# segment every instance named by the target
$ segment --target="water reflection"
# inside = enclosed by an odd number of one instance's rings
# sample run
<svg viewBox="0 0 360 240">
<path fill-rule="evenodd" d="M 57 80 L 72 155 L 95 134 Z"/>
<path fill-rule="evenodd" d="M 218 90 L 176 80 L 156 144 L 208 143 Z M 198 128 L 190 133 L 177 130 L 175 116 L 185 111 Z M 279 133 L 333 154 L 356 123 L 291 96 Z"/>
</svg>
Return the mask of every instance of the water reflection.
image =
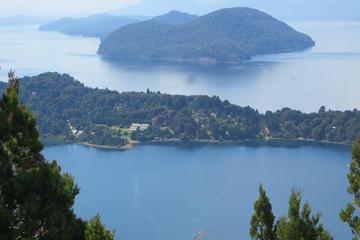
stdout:
<svg viewBox="0 0 360 240">
<path fill-rule="evenodd" d="M 218 148 L 220 149 L 224 147 L 237 147 L 260 148 L 266 147 L 277 148 L 281 148 L 296 149 L 304 147 L 320 148 L 324 148 L 331 149 L 342 152 L 347 153 L 351 152 L 351 145 L 345 144 L 340 144 L 323 142 L 309 141 L 300 140 L 292 139 L 272 139 L 270 140 L 250 140 L 241 142 L 233 143 L 212 143 L 190 142 L 184 142 L 162 143 L 146 143 L 141 145 L 167 146 L 171 146 L 176 147 L 183 150 L 195 150 L 206 147 Z M 108 149 L 103 149 L 106 151 Z"/>
<path fill-rule="evenodd" d="M 215 87 L 226 85 L 226 87 L 234 86 L 239 84 L 239 81 L 243 85 L 253 84 L 260 75 L 278 65 L 280 63 L 272 62 L 248 62 L 241 64 L 228 64 L 224 63 L 214 64 L 204 64 L 196 63 L 178 62 L 159 60 L 114 59 L 102 58 L 103 61 L 107 63 L 112 70 L 120 73 L 140 75 L 148 74 L 149 75 L 161 74 L 166 73 L 170 75 L 176 75 L 181 76 L 186 83 L 190 85 L 194 85 L 198 82 L 206 81 L 206 84 L 210 84 Z"/>
</svg>

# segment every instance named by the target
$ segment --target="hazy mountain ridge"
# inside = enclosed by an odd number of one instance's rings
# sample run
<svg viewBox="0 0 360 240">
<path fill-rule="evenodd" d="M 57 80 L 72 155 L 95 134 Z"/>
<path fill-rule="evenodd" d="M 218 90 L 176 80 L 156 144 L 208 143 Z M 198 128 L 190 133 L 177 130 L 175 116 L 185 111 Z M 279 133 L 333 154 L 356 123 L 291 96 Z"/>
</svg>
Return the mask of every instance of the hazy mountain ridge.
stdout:
<svg viewBox="0 0 360 240">
<path fill-rule="evenodd" d="M 18 16 L 6 17 L 0 17 L 0 26 L 5 26 L 24 25 L 32 25 L 41 24 L 47 21 L 47 20 L 40 18 L 31 16 L 23 15 L 16 15 Z"/>
<path fill-rule="evenodd" d="M 120 16 L 116 16 L 108 14 L 98 14 L 87 17 L 79 18 L 63 18 L 58 20 L 51 23 L 40 26 L 39 30 L 44 31 L 57 31 L 65 34 L 72 35 L 80 35 L 88 37 L 104 37 L 110 33 L 123 26 L 129 24 L 134 23 L 139 21 L 133 18 Z"/>
<path fill-rule="evenodd" d="M 261 54 L 286 52 L 302 50 L 315 45 L 314 41 L 308 36 L 302 33 L 296 31 L 284 23 L 279 21 L 267 14 L 255 9 L 247 8 L 230 8 L 216 11 L 176 26 L 162 22 L 158 22 L 151 20 L 125 26 L 112 33 L 106 38 L 103 39 L 98 52 L 105 57 L 118 58 L 161 59 L 189 61 L 232 62 L 239 62 L 249 59 L 254 55 Z"/>
</svg>

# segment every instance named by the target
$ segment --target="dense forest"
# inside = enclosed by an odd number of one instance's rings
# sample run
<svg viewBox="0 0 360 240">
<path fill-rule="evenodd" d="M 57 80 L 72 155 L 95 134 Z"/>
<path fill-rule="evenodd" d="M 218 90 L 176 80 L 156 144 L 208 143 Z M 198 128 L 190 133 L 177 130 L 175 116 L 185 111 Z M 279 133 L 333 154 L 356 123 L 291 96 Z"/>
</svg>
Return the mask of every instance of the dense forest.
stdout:
<svg viewBox="0 0 360 240">
<path fill-rule="evenodd" d="M 103 39 L 99 48 L 99 54 L 109 58 L 161 59 L 187 61 L 214 62 L 239 62 L 250 59 L 253 55 L 297 51 L 311 47 L 316 43 L 308 36 L 295 30 L 286 24 L 277 20 L 269 15 L 255 9 L 247 8 L 230 8 L 228 9 L 222 9 L 199 17 L 171 12 L 164 16 L 151 19 L 147 21 L 128 25 L 120 28 Z M 173 15 L 182 16 L 179 24 L 171 24 L 175 21 L 168 19 L 174 19 Z"/>
<path fill-rule="evenodd" d="M 81 142 L 99 145 L 120 146 L 127 144 L 131 139 L 143 142 L 193 141 L 204 142 L 219 142 L 282 138 L 283 139 L 299 139 L 347 143 L 352 143 L 360 132 L 360 112 L 356 109 L 352 111 L 336 111 L 328 110 L 323 107 L 317 112 L 308 114 L 287 108 L 274 112 L 261 113 L 250 107 L 242 107 L 232 104 L 228 100 L 221 101 L 219 97 L 170 95 L 148 90 L 144 92 L 127 92 L 119 93 L 115 91 L 87 87 L 67 74 L 46 73 L 33 77 L 25 77 L 20 80 L 21 88 L 21 99 L 34 113 L 37 117 L 38 126 L 43 142 L 47 144 L 52 144 L 70 142 Z M 129 128 L 132 123 L 144 123 L 149 124 L 149 128 L 143 131 L 136 131 L 130 132 Z M 0 92 L 6 87 L 7 83 L 0 83 Z"/>
</svg>

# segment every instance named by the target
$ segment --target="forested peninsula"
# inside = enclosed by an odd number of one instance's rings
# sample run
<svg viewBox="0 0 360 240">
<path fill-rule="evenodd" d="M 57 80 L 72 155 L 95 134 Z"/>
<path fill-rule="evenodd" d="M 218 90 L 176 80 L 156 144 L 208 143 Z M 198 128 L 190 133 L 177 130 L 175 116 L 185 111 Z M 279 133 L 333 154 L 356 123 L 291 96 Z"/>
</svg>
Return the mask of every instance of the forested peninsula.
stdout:
<svg viewBox="0 0 360 240">
<path fill-rule="evenodd" d="M 175 61 L 198 62 L 212 63 L 217 62 L 241 62 L 249 59 L 255 55 L 298 51 L 314 46 L 315 42 L 308 36 L 295 30 L 286 24 L 265 13 L 254 8 L 235 8 L 221 9 L 199 17 L 183 13 L 173 12 L 145 21 L 124 26 L 103 38 L 98 51 L 100 55 L 108 58 L 123 59 L 157 59 Z"/>
<path fill-rule="evenodd" d="M 20 95 L 23 104 L 27 105 L 35 115 L 42 140 L 46 144 L 79 143 L 94 145 L 118 147 L 124 146 L 134 141 L 143 142 L 211 142 L 216 143 L 239 142 L 250 140 L 273 139 L 294 139 L 343 143 L 353 143 L 360 132 L 360 112 L 356 109 L 349 111 L 334 111 L 321 107 L 319 111 L 309 114 L 287 108 L 272 112 L 261 113 L 250 107 L 241 107 L 233 104 L 216 96 L 189 96 L 164 94 L 148 90 L 144 92 L 125 92 L 121 93 L 105 89 L 89 88 L 69 75 L 49 72 L 33 77 L 25 77 L 20 80 Z M 8 83 L 0 82 L 0 91 L 3 92 Z"/>
</svg>

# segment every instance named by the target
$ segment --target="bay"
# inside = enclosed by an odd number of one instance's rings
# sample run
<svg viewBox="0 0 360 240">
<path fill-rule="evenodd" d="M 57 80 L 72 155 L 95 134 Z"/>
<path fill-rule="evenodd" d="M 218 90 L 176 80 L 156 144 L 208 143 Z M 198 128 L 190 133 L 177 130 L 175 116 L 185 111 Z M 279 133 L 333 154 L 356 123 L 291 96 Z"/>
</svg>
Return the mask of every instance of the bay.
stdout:
<svg viewBox="0 0 360 240">
<path fill-rule="evenodd" d="M 128 151 L 105 150 L 75 145 L 68 145 L 48 147 L 43 152 L 48 159 L 57 159 L 64 171 L 70 172 L 75 178 L 81 189 L 81 193 L 76 200 L 75 211 L 82 217 L 87 219 L 99 212 L 105 222 L 111 229 L 116 229 L 118 239 L 129 240 L 157 240 L 170 239 L 177 240 L 192 239 L 192 235 L 202 229 L 209 229 L 207 240 L 223 239 L 249 239 L 249 224 L 254 202 L 258 196 L 258 187 L 260 183 L 264 185 L 272 202 L 274 212 L 278 217 L 287 214 L 288 198 L 292 189 L 302 190 L 304 201 L 309 201 L 314 211 L 322 211 L 322 221 L 336 239 L 350 239 L 350 231 L 339 219 L 339 210 L 344 207 L 350 196 L 346 193 L 348 165 L 351 157 L 349 147 L 331 145 L 327 146 L 294 144 L 293 146 L 261 145 L 212 145 L 193 147 L 160 146 L 142 145 Z"/>
</svg>

